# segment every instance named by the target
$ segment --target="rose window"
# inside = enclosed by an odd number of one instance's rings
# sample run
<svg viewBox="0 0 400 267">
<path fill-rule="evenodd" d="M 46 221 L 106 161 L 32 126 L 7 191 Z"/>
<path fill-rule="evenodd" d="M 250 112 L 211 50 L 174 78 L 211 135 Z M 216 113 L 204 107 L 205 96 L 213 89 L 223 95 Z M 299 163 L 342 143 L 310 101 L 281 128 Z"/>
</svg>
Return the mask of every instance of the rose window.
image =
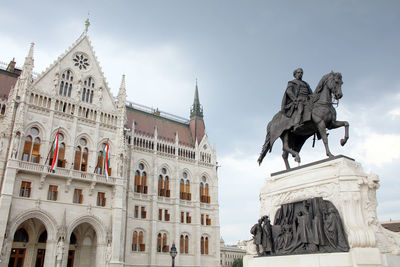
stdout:
<svg viewBox="0 0 400 267">
<path fill-rule="evenodd" d="M 87 56 L 81 53 L 80 54 L 76 54 L 73 59 L 74 63 L 74 66 L 78 67 L 81 70 L 86 70 L 89 66 L 89 60 Z"/>
</svg>

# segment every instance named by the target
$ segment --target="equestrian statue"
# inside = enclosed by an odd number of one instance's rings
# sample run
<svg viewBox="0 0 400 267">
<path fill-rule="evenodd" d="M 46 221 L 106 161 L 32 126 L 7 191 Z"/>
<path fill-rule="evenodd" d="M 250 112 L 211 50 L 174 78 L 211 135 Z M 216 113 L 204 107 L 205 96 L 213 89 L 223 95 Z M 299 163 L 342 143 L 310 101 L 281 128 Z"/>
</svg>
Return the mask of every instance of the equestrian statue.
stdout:
<svg viewBox="0 0 400 267">
<path fill-rule="evenodd" d="M 336 121 L 336 114 L 332 99 L 338 100 L 343 96 L 341 87 L 343 83 L 341 74 L 333 72 L 324 75 L 313 93 L 308 84 L 302 80 L 303 70 L 299 68 L 293 72 L 294 80 L 289 81 L 282 102 L 281 109 L 268 124 L 266 139 L 257 162 L 261 164 L 268 151 L 271 152 L 274 143 L 279 136 L 282 141 L 282 147 L 283 151 L 282 156 L 285 163 L 286 169 L 290 169 L 288 158 L 289 153 L 293 156 L 296 162 L 300 163 L 300 158 L 299 153 L 303 145 L 308 138 L 314 135 L 314 142 L 316 135 L 318 139 L 322 139 L 325 147 L 327 157 L 334 157 L 329 149 L 326 129 L 333 129 L 345 126 L 345 137 L 339 142 L 343 147 L 349 138 L 349 123 L 346 121 Z"/>
</svg>

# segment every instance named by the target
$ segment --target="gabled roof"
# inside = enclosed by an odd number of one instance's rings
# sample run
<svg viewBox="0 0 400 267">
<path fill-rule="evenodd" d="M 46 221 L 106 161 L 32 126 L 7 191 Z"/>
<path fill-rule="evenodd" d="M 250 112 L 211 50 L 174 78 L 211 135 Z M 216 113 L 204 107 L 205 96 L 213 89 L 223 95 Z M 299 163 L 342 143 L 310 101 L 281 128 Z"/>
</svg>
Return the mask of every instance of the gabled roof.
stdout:
<svg viewBox="0 0 400 267">
<path fill-rule="evenodd" d="M 171 119 L 166 118 L 161 116 L 156 113 L 150 113 L 135 108 L 128 105 L 127 108 L 127 127 L 130 128 L 132 127 L 132 122 L 135 121 L 135 132 L 142 135 L 146 135 L 154 137 L 155 131 L 156 126 L 157 130 L 158 139 L 163 140 L 170 142 L 175 142 L 175 133 L 178 133 L 179 144 L 187 146 L 194 147 L 194 142 L 191 133 L 190 128 L 188 123 L 179 122 Z"/>
</svg>

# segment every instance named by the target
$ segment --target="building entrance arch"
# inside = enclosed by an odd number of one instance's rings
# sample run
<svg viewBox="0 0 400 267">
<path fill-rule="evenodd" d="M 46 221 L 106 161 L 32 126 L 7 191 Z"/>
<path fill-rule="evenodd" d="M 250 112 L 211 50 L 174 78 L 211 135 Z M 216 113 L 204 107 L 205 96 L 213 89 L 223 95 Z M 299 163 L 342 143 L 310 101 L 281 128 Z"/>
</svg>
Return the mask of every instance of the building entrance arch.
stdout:
<svg viewBox="0 0 400 267">
<path fill-rule="evenodd" d="M 54 234 L 51 219 L 46 221 L 41 219 L 42 216 L 35 216 L 33 212 L 29 214 L 25 214 L 19 217 L 12 223 L 8 238 L 7 237 L 4 250 L 10 250 L 4 253 L 9 256 L 7 260 L 8 267 L 38 266 L 36 267 L 50 266 L 48 265 L 55 261 L 52 259 L 54 240 L 48 240 L 49 235 L 48 232 L 52 235 Z"/>
<path fill-rule="evenodd" d="M 66 240 L 68 251 L 65 250 L 66 256 L 63 261 L 63 266 L 71 267 L 92 266 L 105 266 L 105 240 L 106 232 L 103 225 L 100 220 L 92 216 L 84 216 L 73 221 L 67 231 L 67 240 Z"/>
</svg>

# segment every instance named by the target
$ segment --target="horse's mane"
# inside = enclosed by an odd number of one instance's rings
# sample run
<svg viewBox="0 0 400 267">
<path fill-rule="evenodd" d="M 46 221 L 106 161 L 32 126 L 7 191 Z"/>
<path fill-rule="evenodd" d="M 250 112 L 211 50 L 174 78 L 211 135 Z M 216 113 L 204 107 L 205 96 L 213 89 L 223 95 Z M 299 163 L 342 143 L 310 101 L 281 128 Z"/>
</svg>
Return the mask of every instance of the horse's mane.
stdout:
<svg viewBox="0 0 400 267">
<path fill-rule="evenodd" d="M 333 73 L 334 72 L 330 72 L 330 73 L 324 75 L 319 82 L 314 92 L 314 95 L 319 95 L 321 92 L 325 84 L 328 79 Z"/>
<path fill-rule="evenodd" d="M 329 73 L 324 75 L 319 82 L 313 94 L 314 100 L 315 103 L 319 98 L 320 94 L 326 83 L 328 79 L 332 77 L 333 76 L 338 75 L 341 79 L 341 75 L 340 73 L 336 73 L 332 71 L 332 72 Z"/>
</svg>

